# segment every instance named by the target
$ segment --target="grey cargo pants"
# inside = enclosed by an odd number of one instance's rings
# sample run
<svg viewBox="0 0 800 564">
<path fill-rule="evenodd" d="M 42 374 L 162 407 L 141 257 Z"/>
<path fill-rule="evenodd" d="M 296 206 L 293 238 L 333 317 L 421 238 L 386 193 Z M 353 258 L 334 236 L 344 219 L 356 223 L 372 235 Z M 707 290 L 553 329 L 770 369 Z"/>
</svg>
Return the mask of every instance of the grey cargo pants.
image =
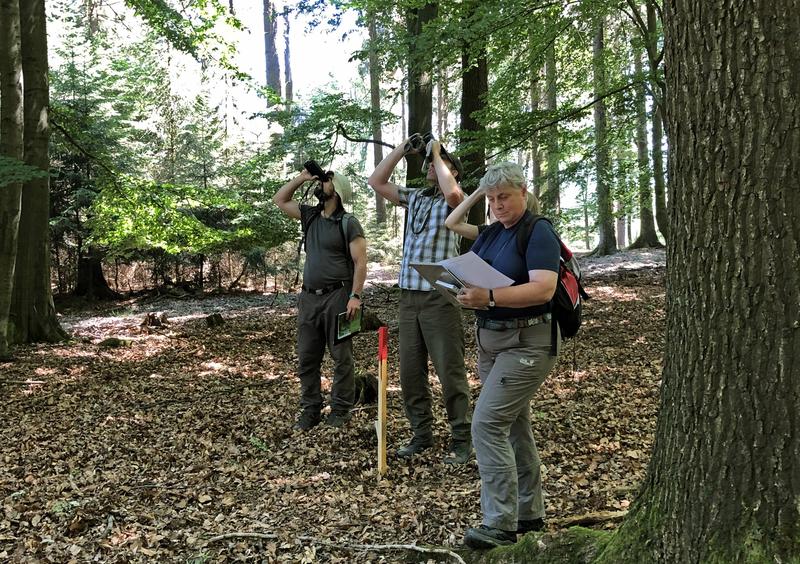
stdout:
<svg viewBox="0 0 800 564">
<path fill-rule="evenodd" d="M 518 520 L 531 520 L 544 516 L 544 502 L 542 494 L 539 458 L 531 427 L 530 406 L 531 399 L 555 364 L 556 357 L 551 355 L 551 323 L 542 323 L 527 328 L 502 330 L 477 329 L 478 366 L 482 389 L 475 408 L 472 424 L 472 437 L 481 479 L 481 504 L 484 526 L 515 532 Z"/>
</svg>

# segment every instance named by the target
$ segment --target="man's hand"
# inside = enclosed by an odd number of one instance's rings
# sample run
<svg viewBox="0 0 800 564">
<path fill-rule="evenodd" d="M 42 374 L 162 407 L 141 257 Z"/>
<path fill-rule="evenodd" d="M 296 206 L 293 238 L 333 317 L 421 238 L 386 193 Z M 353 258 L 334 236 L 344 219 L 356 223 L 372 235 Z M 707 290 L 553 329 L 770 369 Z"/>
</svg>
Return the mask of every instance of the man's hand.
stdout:
<svg viewBox="0 0 800 564">
<path fill-rule="evenodd" d="M 311 174 L 307 169 L 303 168 L 298 177 L 303 182 L 311 181 L 317 178 Z"/>
<path fill-rule="evenodd" d="M 432 159 L 434 155 L 435 156 L 440 156 L 441 150 L 441 143 L 435 139 L 431 139 L 426 146 L 426 155 Z"/>
<path fill-rule="evenodd" d="M 362 307 L 362 303 L 360 299 L 355 297 L 351 297 L 347 304 L 347 319 L 351 321 Z"/>
</svg>

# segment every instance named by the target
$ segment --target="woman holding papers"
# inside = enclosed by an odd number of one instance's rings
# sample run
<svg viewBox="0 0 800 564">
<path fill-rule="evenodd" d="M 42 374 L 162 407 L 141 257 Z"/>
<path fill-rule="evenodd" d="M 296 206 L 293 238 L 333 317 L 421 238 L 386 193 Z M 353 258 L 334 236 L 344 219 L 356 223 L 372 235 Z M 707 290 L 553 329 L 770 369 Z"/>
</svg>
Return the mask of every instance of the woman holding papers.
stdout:
<svg viewBox="0 0 800 564">
<path fill-rule="evenodd" d="M 505 162 L 490 166 L 475 193 L 462 205 L 467 209 L 481 197 L 486 197 L 491 211 L 498 221 L 481 233 L 471 250 L 514 281 L 513 285 L 494 289 L 470 287 L 459 292 L 458 299 L 465 307 L 476 308 L 479 375 L 483 386 L 473 414 L 472 435 L 482 483 L 481 493 L 482 525 L 466 530 L 465 544 L 473 548 L 490 548 L 514 543 L 518 534 L 543 528 L 544 504 L 542 495 L 539 458 L 531 427 L 529 402 L 554 365 L 557 357 L 551 355 L 550 301 L 556 289 L 560 254 L 559 239 L 548 221 L 537 221 L 523 256 L 518 249 L 516 231 L 527 213 L 528 194 L 522 169 L 517 164 Z M 452 213 L 463 216 L 464 212 L 460 206 Z"/>
</svg>

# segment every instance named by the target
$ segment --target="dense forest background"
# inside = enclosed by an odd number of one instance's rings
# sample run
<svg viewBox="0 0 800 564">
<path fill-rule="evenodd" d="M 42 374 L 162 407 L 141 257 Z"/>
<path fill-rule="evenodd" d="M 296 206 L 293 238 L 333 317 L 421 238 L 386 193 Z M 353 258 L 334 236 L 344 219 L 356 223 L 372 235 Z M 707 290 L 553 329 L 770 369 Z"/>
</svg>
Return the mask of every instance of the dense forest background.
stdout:
<svg viewBox="0 0 800 564">
<path fill-rule="evenodd" d="M 0 386 L 4 394 L 0 448 L 0 557 L 20 561 L 278 560 L 383 561 L 408 552 L 453 561 L 726 563 L 797 562 L 800 554 L 800 410 L 800 79 L 800 0 L 663 0 L 495 1 L 351 0 L 0 0 Z M 365 294 L 395 338 L 397 298 L 390 278 L 402 249 L 403 211 L 377 197 L 363 181 L 388 148 L 413 133 L 431 131 L 461 157 L 467 172 L 462 186 L 471 192 L 490 161 L 519 161 L 546 213 L 590 267 L 584 340 L 573 341 L 532 408 L 554 497 L 548 531 L 527 536 L 507 552 L 480 554 L 460 549 L 460 532 L 477 519 L 477 470 L 472 464 L 453 474 L 431 463 L 399 466 L 375 487 L 371 407 L 362 408 L 342 436 L 313 435 L 320 445 L 347 444 L 348 451 L 309 448 L 287 425 L 297 392 L 292 347 L 298 228 L 268 202 L 308 157 L 348 174 L 357 190 L 351 207 L 366 227 L 372 285 Z M 564 528 L 594 509 L 604 509 L 606 531 Z M 412 154 L 394 180 L 417 186 L 423 162 Z M 403 422 L 396 389 L 389 402 L 393 426 Z M 605 266 L 647 258 L 612 275 Z M 373 356 L 367 344 L 357 351 L 363 368 Z M 474 207 L 469 221 L 482 223 L 486 209 Z M 326 63 L 337 49 L 345 64 Z M 308 50 L 312 37 L 328 41 Z"/>
<path fill-rule="evenodd" d="M 510 159 L 526 166 L 532 187 L 567 238 L 577 246 L 609 253 L 622 246 L 660 246 L 653 210 L 660 211 L 661 242 L 666 231 L 663 150 L 659 104 L 662 77 L 660 11 L 655 3 L 586 2 L 568 6 L 521 3 L 342 3 L 306 2 L 278 5 L 265 1 L 260 20 L 238 19 L 241 12 L 253 15 L 253 3 L 204 2 L 180 12 L 158 3 L 85 1 L 48 3 L 50 38 L 50 237 L 55 291 L 100 297 L 155 286 L 284 288 L 294 282 L 296 227 L 266 202 L 307 157 L 347 172 L 356 187 L 355 213 L 368 225 L 371 261 L 382 262 L 396 258 L 402 235 L 402 213 L 374 196 L 364 182 L 384 146 L 350 139 L 400 142 L 409 131 L 431 131 L 468 163 L 468 191 L 480 177 L 487 160 Z M 355 33 L 364 42 L 350 55 L 348 72 L 321 66 L 322 85 L 297 93 L 292 81 L 292 65 L 316 67 L 314 53 L 302 44 L 321 34 L 334 37 Z M 255 68 L 267 70 L 264 76 L 247 75 L 241 50 L 260 43 L 263 59 Z M 288 32 L 299 21 L 308 35 Z M 410 178 L 418 173 L 419 163 L 409 163 Z"/>
</svg>

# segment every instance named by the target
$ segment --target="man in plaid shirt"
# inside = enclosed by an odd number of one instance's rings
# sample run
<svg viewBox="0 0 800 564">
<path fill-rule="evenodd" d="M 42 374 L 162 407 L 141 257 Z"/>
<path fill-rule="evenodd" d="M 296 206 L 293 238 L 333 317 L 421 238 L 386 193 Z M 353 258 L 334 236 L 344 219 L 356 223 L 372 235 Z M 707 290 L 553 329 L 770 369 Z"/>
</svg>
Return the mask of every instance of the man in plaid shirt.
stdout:
<svg viewBox="0 0 800 564">
<path fill-rule="evenodd" d="M 464 353 L 464 339 L 460 309 L 435 290 L 409 264 L 420 262 L 436 262 L 458 255 L 458 236 L 445 227 L 446 216 L 465 198 L 459 184 L 463 171 L 457 158 L 444 152 L 437 140 L 428 141 L 427 189 L 415 189 L 399 186 L 389 181 L 393 170 L 413 145 L 410 138 L 393 150 L 376 168 L 368 180 L 370 186 L 389 201 L 407 208 L 404 249 L 399 279 L 400 292 L 399 319 L 400 379 L 405 411 L 413 432 L 412 440 L 396 452 L 400 457 L 411 457 L 433 446 L 432 421 L 432 401 L 428 377 L 428 356 L 432 362 L 441 385 L 452 436 L 445 462 L 449 464 L 462 464 L 468 462 L 471 452 L 471 413 L 469 389 L 465 374 Z"/>
</svg>

